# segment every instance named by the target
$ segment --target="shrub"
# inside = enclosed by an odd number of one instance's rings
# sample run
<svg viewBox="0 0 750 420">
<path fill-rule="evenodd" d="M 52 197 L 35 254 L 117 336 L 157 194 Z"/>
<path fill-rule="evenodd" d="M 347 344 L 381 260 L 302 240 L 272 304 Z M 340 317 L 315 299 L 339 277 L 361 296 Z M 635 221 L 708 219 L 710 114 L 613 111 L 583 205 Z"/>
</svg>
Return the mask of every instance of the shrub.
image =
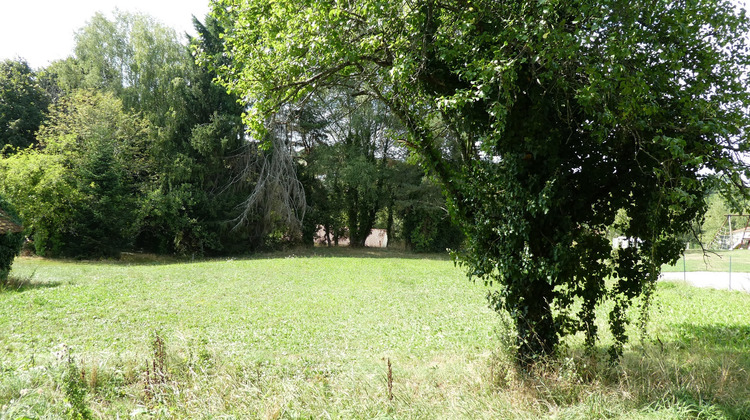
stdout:
<svg viewBox="0 0 750 420">
<path fill-rule="evenodd" d="M 7 280 L 13 260 L 20 252 L 23 242 L 24 236 L 21 231 L 10 231 L 0 235 L 0 284 L 4 284 Z M 2 211 L 0 217 L 7 218 L 7 220 L 19 226 L 23 225 L 20 218 L 11 204 L 2 197 L 0 197 L 0 211 Z"/>
<path fill-rule="evenodd" d="M 417 208 L 405 213 L 404 217 L 403 234 L 405 238 L 407 246 L 416 252 L 445 252 L 446 249 L 455 249 L 460 247 L 464 238 L 462 231 L 453 223 L 448 215 L 440 209 Z"/>
</svg>

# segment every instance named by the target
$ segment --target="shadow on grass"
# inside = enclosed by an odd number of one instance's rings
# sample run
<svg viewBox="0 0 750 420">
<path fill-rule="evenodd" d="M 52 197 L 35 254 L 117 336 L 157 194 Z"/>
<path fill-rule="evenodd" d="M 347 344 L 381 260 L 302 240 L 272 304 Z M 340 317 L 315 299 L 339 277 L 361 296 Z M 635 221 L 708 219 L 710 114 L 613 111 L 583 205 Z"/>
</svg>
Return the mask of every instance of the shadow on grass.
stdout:
<svg viewBox="0 0 750 420">
<path fill-rule="evenodd" d="M 630 391 L 639 396 L 644 406 L 653 407 L 672 407 L 687 418 L 750 419 L 750 326 L 741 326 L 717 324 L 707 325 L 679 324 L 674 326 L 676 336 L 672 341 L 650 345 L 640 353 L 632 353 L 623 360 L 623 373 L 628 380 Z"/>
<path fill-rule="evenodd" d="M 750 419 L 750 402 L 746 401 L 739 401 L 735 403 L 727 404 L 696 396 L 695 392 L 688 390 L 683 390 L 675 393 L 675 405 L 681 408 L 681 412 L 688 418 L 705 419 L 721 419 L 744 420 Z"/>
<path fill-rule="evenodd" d="M 199 258 L 183 257 L 177 256 L 135 252 L 123 252 L 119 259 L 110 258 L 104 259 L 86 259 L 64 258 L 57 258 L 34 256 L 23 257 L 30 261 L 60 263 L 65 264 L 96 265 L 128 266 L 130 265 L 137 266 L 155 266 L 174 265 L 205 261 L 211 261 L 212 259 L 203 257 Z"/>
<path fill-rule="evenodd" d="M 0 293 L 14 293 L 23 292 L 29 290 L 52 288 L 58 287 L 61 283 L 56 281 L 54 282 L 36 282 L 31 279 L 33 278 L 19 278 L 10 276 L 4 284 L 0 284 Z"/>
<path fill-rule="evenodd" d="M 371 248 L 367 247 L 363 248 L 317 246 L 315 247 L 300 247 L 282 251 L 262 252 L 237 258 L 240 259 L 266 259 L 289 258 L 364 258 L 385 259 L 390 258 L 427 260 L 447 261 L 451 259 L 449 253 L 417 253 L 401 249 L 383 248 Z"/>
<path fill-rule="evenodd" d="M 601 413 L 590 417 L 604 418 L 624 410 L 630 412 L 636 418 L 705 419 L 750 420 L 750 325 L 698 324 L 684 323 L 671 326 L 672 332 L 669 338 L 648 340 L 641 346 L 636 345 L 615 365 L 608 364 L 605 348 L 599 348 L 594 356 L 586 353 L 582 347 L 571 346 L 562 358 L 541 366 L 539 371 L 532 374 L 516 373 L 521 385 L 518 389 L 526 390 L 521 398 L 531 397 L 530 403 L 542 403 L 556 410 L 573 412 L 583 406 L 592 413 Z M 511 357 L 506 355 L 491 371 L 493 380 L 502 390 L 515 388 L 509 385 L 507 370 L 513 371 L 516 367 L 510 364 Z"/>
<path fill-rule="evenodd" d="M 87 260 L 65 259 L 50 259 L 50 261 L 70 262 L 76 264 L 130 265 L 143 266 L 154 266 L 187 264 L 205 262 L 235 260 L 259 260 L 293 258 L 362 258 L 385 259 L 391 258 L 420 260 L 451 261 L 449 253 L 416 253 L 399 249 L 334 247 L 319 247 L 299 247 L 275 251 L 266 251 L 249 254 L 242 254 L 218 257 L 174 256 L 132 252 L 123 252 L 120 259 Z"/>
</svg>

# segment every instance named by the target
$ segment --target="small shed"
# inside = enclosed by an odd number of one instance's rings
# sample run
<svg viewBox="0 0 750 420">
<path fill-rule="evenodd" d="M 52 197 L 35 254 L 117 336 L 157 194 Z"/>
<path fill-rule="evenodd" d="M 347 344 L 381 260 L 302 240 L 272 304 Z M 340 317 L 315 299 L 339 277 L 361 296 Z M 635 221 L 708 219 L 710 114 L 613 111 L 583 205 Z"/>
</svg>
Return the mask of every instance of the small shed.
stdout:
<svg viewBox="0 0 750 420">
<path fill-rule="evenodd" d="M 0 235 L 11 233 L 17 233 L 23 231 L 23 226 L 14 222 L 12 219 L 4 210 L 0 209 Z"/>
<path fill-rule="evenodd" d="M 372 229 L 370 235 L 366 238 L 365 245 L 367 247 L 386 248 L 388 243 L 387 230 L 385 229 Z"/>
</svg>

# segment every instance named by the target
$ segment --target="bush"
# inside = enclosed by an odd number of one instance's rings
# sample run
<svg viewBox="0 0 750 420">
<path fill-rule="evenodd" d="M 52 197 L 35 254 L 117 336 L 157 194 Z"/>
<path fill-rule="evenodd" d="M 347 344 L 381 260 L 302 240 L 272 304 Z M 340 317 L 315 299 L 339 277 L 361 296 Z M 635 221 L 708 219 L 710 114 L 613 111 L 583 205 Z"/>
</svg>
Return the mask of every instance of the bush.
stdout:
<svg viewBox="0 0 750 420">
<path fill-rule="evenodd" d="M 49 120 L 38 132 L 37 137 L 42 147 L 25 149 L 0 159 L 0 193 L 4 194 L 16 204 L 27 225 L 28 233 L 33 239 L 37 254 L 41 256 L 87 258 L 116 257 L 121 250 L 129 248 L 133 234 L 137 231 L 136 214 L 138 190 L 133 180 L 141 170 L 140 153 L 145 137 L 145 124 L 137 117 L 127 113 L 119 100 L 111 95 L 90 91 L 77 91 L 58 101 L 51 111 Z"/>
<path fill-rule="evenodd" d="M 463 233 L 451 220 L 448 214 L 438 209 L 418 208 L 406 213 L 404 220 L 403 235 L 406 241 L 407 247 L 416 252 L 444 252 L 448 249 L 455 249 L 460 247 L 464 239 Z"/>
<path fill-rule="evenodd" d="M 7 280 L 14 258 L 19 255 L 23 242 L 24 236 L 22 232 L 11 232 L 0 234 L 0 284 L 4 284 Z M 18 225 L 22 225 L 20 218 L 11 204 L 0 196 L 0 209 L 5 217 L 10 221 Z"/>
</svg>

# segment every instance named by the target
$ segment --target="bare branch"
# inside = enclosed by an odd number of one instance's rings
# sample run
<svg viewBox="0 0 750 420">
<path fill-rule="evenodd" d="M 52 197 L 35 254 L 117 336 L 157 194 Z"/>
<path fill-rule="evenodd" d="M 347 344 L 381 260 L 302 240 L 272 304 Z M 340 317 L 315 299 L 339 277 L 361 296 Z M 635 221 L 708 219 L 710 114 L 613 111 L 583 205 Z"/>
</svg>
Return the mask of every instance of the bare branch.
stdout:
<svg viewBox="0 0 750 420">
<path fill-rule="evenodd" d="M 255 222 L 262 224 L 260 231 L 264 234 L 268 233 L 275 225 L 281 224 L 294 233 L 298 233 L 301 229 L 301 225 L 306 209 L 306 200 L 303 186 L 297 177 L 295 161 L 289 146 L 287 131 L 284 126 L 283 133 L 274 132 L 269 139 L 269 150 L 263 152 L 248 154 L 242 177 L 257 176 L 257 181 L 250 195 L 240 206 L 242 210 L 239 216 L 234 220 L 235 228 Z M 274 120 L 270 125 L 279 129 L 283 126 Z"/>
</svg>

